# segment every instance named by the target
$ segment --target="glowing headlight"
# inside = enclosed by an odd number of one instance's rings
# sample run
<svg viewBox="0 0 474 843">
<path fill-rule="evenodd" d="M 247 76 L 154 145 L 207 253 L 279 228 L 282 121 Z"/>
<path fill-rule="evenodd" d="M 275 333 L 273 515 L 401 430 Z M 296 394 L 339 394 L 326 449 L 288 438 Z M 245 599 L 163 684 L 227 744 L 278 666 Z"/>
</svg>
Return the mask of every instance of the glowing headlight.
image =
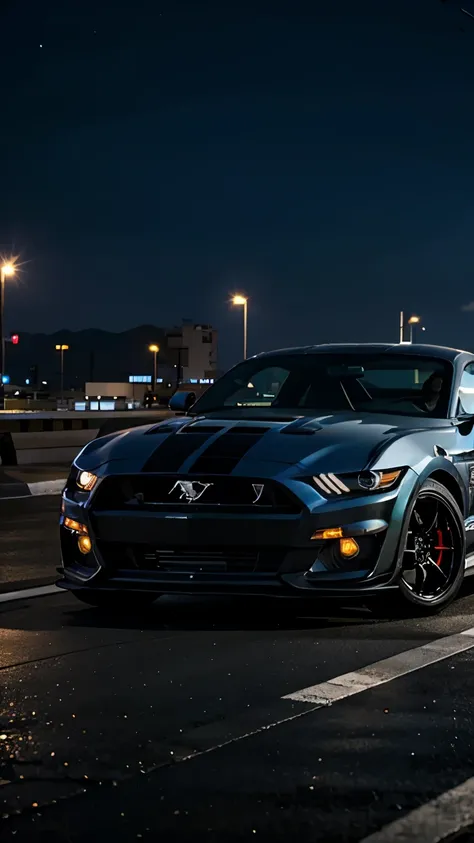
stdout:
<svg viewBox="0 0 474 843">
<path fill-rule="evenodd" d="M 358 483 L 361 488 L 365 490 L 370 490 L 385 489 L 393 486 L 401 475 L 401 470 L 394 470 L 390 471 L 368 471 L 360 473 L 358 477 Z"/>
<path fill-rule="evenodd" d="M 98 477 L 95 475 L 87 471 L 81 471 L 78 476 L 76 481 L 78 486 L 85 491 L 91 491 L 97 483 Z"/>
<path fill-rule="evenodd" d="M 338 495 L 352 495 L 363 492 L 381 492 L 396 486 L 396 485 L 403 475 L 404 469 L 395 469 L 391 470 L 375 471 L 370 470 L 361 472 L 357 474 L 343 475 L 336 475 L 332 473 L 324 474 L 313 476 L 312 480 L 318 491 L 323 493 L 326 497 Z"/>
</svg>

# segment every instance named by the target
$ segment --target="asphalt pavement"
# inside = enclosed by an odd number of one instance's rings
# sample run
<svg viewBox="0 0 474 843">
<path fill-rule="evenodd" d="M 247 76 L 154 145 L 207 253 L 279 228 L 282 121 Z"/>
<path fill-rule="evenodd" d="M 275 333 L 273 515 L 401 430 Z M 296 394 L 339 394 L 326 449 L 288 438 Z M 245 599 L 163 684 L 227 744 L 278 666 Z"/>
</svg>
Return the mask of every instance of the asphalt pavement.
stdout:
<svg viewBox="0 0 474 843">
<path fill-rule="evenodd" d="M 14 500 L 0 500 L 0 593 L 27 586 L 29 587 L 53 583 L 57 577 L 56 566 L 60 563 L 58 529 L 60 497 L 56 495 Z M 41 479 L 45 478 L 42 472 Z"/>
<path fill-rule="evenodd" d="M 55 843 L 98 841 L 108 834 L 114 841 L 157 840 L 198 841 L 296 840 L 317 843 L 359 843 L 372 834 L 371 843 L 452 841 L 473 843 L 469 825 L 474 816 L 474 725 L 471 702 L 474 678 L 474 598 L 471 584 L 447 613 L 429 620 L 379 621 L 364 610 L 265 601 L 206 598 L 160 598 L 146 616 L 104 616 L 59 591 L 32 598 L 33 586 L 53 584 L 59 556 L 56 528 L 60 500 L 58 496 L 0 502 L 0 675 L 0 839 Z"/>
</svg>

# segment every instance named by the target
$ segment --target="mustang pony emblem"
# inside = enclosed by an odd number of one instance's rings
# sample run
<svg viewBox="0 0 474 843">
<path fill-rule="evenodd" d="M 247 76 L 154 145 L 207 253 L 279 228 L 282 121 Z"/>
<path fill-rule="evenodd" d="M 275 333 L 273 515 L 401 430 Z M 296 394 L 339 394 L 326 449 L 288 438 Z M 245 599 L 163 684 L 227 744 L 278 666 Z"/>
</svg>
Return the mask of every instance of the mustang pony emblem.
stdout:
<svg viewBox="0 0 474 843">
<path fill-rule="evenodd" d="M 171 495 L 175 490 L 179 490 L 180 492 L 179 500 L 185 500 L 185 502 L 190 503 L 195 502 L 200 499 L 207 489 L 214 484 L 212 483 L 205 483 L 198 481 L 184 481 L 178 480 L 170 490 L 168 494 Z"/>
</svg>

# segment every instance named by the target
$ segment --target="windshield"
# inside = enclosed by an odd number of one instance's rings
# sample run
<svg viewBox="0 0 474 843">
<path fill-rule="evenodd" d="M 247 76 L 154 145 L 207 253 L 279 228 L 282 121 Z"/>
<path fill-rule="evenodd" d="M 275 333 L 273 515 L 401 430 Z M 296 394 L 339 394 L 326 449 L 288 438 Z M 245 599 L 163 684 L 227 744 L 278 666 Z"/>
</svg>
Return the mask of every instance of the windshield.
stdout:
<svg viewBox="0 0 474 843">
<path fill-rule="evenodd" d="M 278 411 L 295 413 L 307 411 L 328 412 L 367 412 L 443 418 L 447 416 L 453 368 L 448 362 L 434 358 L 385 354 L 375 355 L 309 353 L 305 354 L 283 354 L 250 359 L 238 365 L 226 374 L 197 401 L 192 410 L 193 415 L 214 411 L 259 408 L 273 408 Z"/>
</svg>

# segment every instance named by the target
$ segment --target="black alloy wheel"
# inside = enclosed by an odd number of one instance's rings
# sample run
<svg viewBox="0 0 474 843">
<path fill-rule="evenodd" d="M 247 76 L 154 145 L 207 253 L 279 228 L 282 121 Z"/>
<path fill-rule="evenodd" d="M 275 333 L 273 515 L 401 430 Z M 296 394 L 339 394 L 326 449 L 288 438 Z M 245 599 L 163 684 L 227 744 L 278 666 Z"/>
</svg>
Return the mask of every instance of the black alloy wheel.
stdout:
<svg viewBox="0 0 474 843">
<path fill-rule="evenodd" d="M 465 543 L 464 520 L 458 505 L 454 498 L 444 486 L 437 482 L 429 479 L 423 484 L 412 506 L 410 513 L 400 580 L 400 591 L 403 597 L 424 614 L 431 614 L 441 611 L 455 598 L 463 582 L 465 566 Z"/>
<path fill-rule="evenodd" d="M 80 601 L 92 607 L 99 608 L 109 612 L 119 611 L 123 614 L 134 614 L 144 610 L 151 606 L 154 601 L 160 597 L 159 593 L 106 591 L 81 589 L 72 592 L 74 596 Z"/>
<path fill-rule="evenodd" d="M 464 518 L 455 499 L 445 486 L 429 478 L 422 486 L 407 513 L 408 522 L 398 590 L 394 595 L 381 595 L 370 602 L 370 608 L 379 617 L 387 618 L 425 616 L 436 614 L 446 608 L 455 598 L 463 582 L 465 567 L 465 541 Z"/>
</svg>

